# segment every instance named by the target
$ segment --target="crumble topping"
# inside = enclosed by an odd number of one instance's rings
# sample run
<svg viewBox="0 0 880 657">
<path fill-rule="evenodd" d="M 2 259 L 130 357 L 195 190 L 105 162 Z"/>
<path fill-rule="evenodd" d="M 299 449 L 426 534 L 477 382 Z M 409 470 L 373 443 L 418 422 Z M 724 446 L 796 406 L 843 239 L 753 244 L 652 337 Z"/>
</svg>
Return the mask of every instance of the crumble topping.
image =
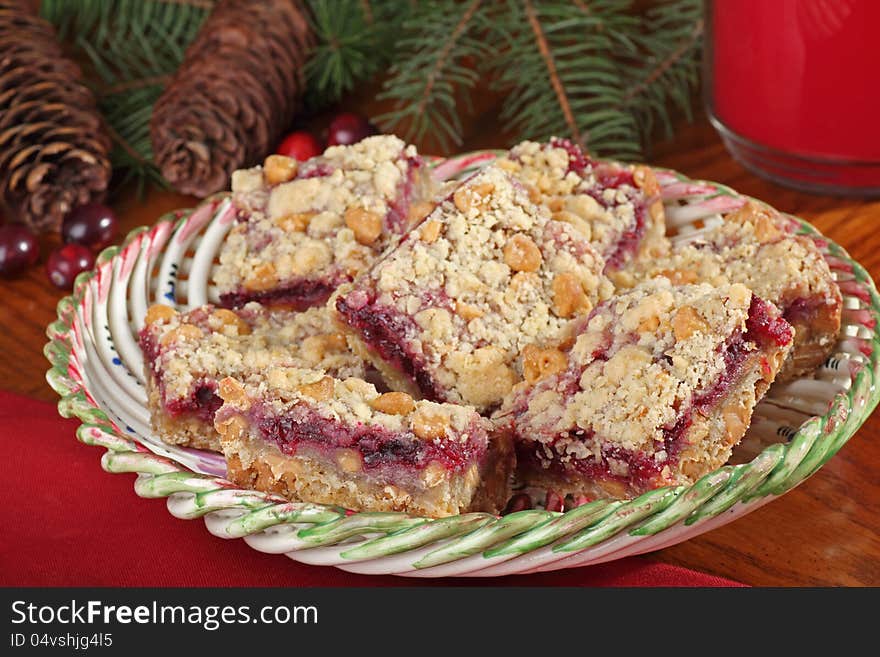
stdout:
<svg viewBox="0 0 880 657">
<path fill-rule="evenodd" d="M 247 412 L 253 403 L 259 402 L 275 416 L 284 416 L 295 406 L 305 404 L 324 417 L 353 426 L 380 426 L 390 431 L 412 435 L 422 440 L 467 442 L 475 428 L 491 430 L 491 423 L 479 416 L 473 408 L 452 404 L 444 404 L 421 400 L 417 402 L 404 392 L 379 393 L 375 386 L 357 377 L 342 379 L 330 377 L 321 371 L 292 367 L 269 367 L 263 377 L 253 377 L 244 381 L 225 379 L 221 383 L 219 394 L 230 408 Z"/>
<path fill-rule="evenodd" d="M 153 306 L 148 314 L 145 331 L 158 347 L 155 359 L 150 365 L 152 372 L 160 381 L 165 401 L 189 398 L 196 386 L 205 381 L 216 381 L 225 376 L 244 377 L 256 375 L 273 365 L 288 365 L 318 369 L 341 377 L 364 376 L 364 362 L 348 350 L 346 340 L 333 323 L 330 312 L 325 308 L 315 308 L 299 313 L 287 311 L 268 311 L 258 303 L 252 302 L 235 311 L 207 305 L 182 314 L 177 313 L 168 306 Z"/>
<path fill-rule="evenodd" d="M 541 379 L 531 390 L 524 387 L 525 397 L 513 401 L 523 411 L 516 419 L 518 433 L 529 439 L 553 445 L 559 459 L 582 458 L 592 455 L 600 461 L 603 442 L 664 459 L 664 429 L 673 427 L 683 409 L 690 407 L 694 397 L 714 384 L 726 369 L 724 346 L 732 335 L 744 332 L 752 295 L 742 284 L 715 288 L 707 284 L 676 287 L 661 278 L 643 283 L 598 307 L 589 318 L 578 320 L 566 371 Z M 749 350 L 756 349 L 754 343 L 746 343 Z M 548 457 L 554 452 L 546 445 Z"/>
<path fill-rule="evenodd" d="M 263 292 L 293 279 L 324 277 L 328 279 L 331 288 L 359 273 L 387 246 L 394 236 L 405 232 L 416 217 L 409 217 L 411 211 L 426 213 L 418 201 L 430 197 L 430 180 L 414 147 L 394 136 L 380 135 L 367 138 L 353 145 L 329 147 L 322 155 L 302 163 L 276 155 L 270 156 L 262 166 L 234 172 L 232 178 L 233 202 L 242 221 L 231 230 L 220 251 L 220 264 L 214 273 L 221 295 L 240 291 Z"/>
<path fill-rule="evenodd" d="M 526 345 L 558 335 L 569 318 L 585 312 L 610 295 L 613 287 L 601 272 L 605 263 L 572 226 L 551 219 L 548 210 L 531 202 L 526 189 L 500 167 L 490 165 L 462 184 L 428 216 L 426 220 L 355 283 L 352 290 L 343 291 L 335 303 L 343 319 L 357 329 L 347 310 L 369 309 L 405 318 L 406 334 L 394 336 L 419 360 L 447 401 L 469 403 L 483 410 L 497 404 L 520 377 L 519 354 Z"/>
<path fill-rule="evenodd" d="M 549 143 L 523 142 L 514 147 L 507 156 L 498 160 L 498 165 L 526 185 L 532 200 L 547 206 L 554 220 L 567 223 L 577 229 L 605 259 L 609 268 L 616 269 L 629 259 L 662 254 L 668 250 L 668 242 L 665 237 L 665 221 L 659 186 L 651 169 L 647 167 L 626 167 L 587 160 L 576 146 L 562 140 L 552 139 Z"/>
</svg>

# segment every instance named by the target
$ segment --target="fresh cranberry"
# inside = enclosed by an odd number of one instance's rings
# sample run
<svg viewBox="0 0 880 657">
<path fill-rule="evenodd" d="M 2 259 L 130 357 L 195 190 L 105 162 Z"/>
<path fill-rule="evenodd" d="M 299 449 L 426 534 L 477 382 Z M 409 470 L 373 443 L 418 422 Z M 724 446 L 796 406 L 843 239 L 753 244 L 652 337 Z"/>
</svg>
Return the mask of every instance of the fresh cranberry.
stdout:
<svg viewBox="0 0 880 657">
<path fill-rule="evenodd" d="M 363 116 L 355 113 L 345 112 L 337 115 L 331 122 L 328 129 L 328 146 L 339 145 L 349 145 L 360 141 L 366 137 L 377 133 L 377 129 Z"/>
<path fill-rule="evenodd" d="M 90 203 L 76 208 L 64 218 L 61 229 L 62 240 L 66 243 L 80 244 L 98 250 L 110 245 L 116 237 L 118 228 L 118 221 L 113 211 L 108 207 L 99 203 Z"/>
<path fill-rule="evenodd" d="M 307 131 L 294 131 L 284 138 L 277 148 L 276 153 L 290 157 L 300 161 L 304 161 L 321 154 L 322 148 L 317 138 L 311 133 Z"/>
<path fill-rule="evenodd" d="M 56 287 L 67 290 L 71 289 L 77 275 L 92 268 L 95 262 L 94 254 L 87 248 L 79 244 L 68 244 L 60 247 L 51 253 L 47 261 L 46 268 L 49 279 Z"/>
<path fill-rule="evenodd" d="M 0 275 L 7 277 L 15 276 L 36 263 L 39 256 L 39 244 L 37 238 L 24 224 L 11 223 L 0 226 Z"/>
</svg>

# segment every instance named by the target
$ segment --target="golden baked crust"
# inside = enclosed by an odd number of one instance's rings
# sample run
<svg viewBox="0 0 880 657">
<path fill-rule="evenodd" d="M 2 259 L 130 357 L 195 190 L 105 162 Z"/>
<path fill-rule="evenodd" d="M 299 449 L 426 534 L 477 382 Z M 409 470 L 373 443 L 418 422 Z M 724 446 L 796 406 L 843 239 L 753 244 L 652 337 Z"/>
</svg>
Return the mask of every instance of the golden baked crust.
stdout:
<svg viewBox="0 0 880 657">
<path fill-rule="evenodd" d="M 433 399 L 470 404 L 482 411 L 495 407 L 522 375 L 517 360 L 524 345 L 557 335 L 570 318 L 585 313 L 611 293 L 611 285 L 602 273 L 604 263 L 592 247 L 567 223 L 552 220 L 547 209 L 530 202 L 527 190 L 498 166 L 489 166 L 463 183 L 398 245 L 334 300 L 340 318 L 383 371 L 398 370 L 394 380 Z"/>
</svg>

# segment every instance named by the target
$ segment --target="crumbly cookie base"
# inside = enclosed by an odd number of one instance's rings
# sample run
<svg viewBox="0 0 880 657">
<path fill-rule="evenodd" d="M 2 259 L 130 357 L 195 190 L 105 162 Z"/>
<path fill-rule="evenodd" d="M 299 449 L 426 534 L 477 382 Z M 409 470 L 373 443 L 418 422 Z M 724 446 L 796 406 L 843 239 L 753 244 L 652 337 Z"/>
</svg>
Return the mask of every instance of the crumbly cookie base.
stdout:
<svg viewBox="0 0 880 657">
<path fill-rule="evenodd" d="M 668 464 L 668 470 L 647 488 L 634 485 L 621 479 L 611 478 L 589 478 L 573 470 L 563 473 L 537 468 L 520 468 L 518 475 L 522 484 L 552 490 L 563 496 L 570 495 L 574 497 L 628 499 L 654 488 L 670 485 L 691 485 L 703 476 L 721 467 L 729 460 L 734 446 L 740 442 L 748 427 L 754 406 L 764 395 L 780 366 L 782 353 L 769 354 L 758 352 L 743 363 L 742 370 L 743 374 L 724 397 L 713 407 L 713 412 L 707 416 L 695 411 L 692 424 L 682 437 L 682 444 L 686 446 L 680 453 L 677 460 Z M 761 374 L 762 357 L 767 358 L 772 371 L 766 376 Z"/>
<path fill-rule="evenodd" d="M 510 495 L 510 477 L 513 465 L 513 451 L 510 441 L 500 441 L 492 446 L 484 459 L 483 466 L 459 475 L 445 473 L 440 481 L 432 486 L 402 488 L 377 479 L 365 473 L 345 473 L 315 454 L 286 455 L 275 445 L 250 436 L 223 439 L 223 450 L 227 460 L 227 478 L 238 486 L 284 496 L 291 500 L 341 506 L 348 509 L 367 512 L 401 512 L 436 518 L 472 511 L 500 513 Z"/>
<path fill-rule="evenodd" d="M 152 428 L 156 435 L 165 443 L 169 445 L 220 452 L 222 450 L 219 436 L 212 424 L 192 415 L 186 415 L 174 417 L 167 413 L 162 405 L 161 394 L 152 376 L 148 373 L 146 380 L 146 387 Z"/>
</svg>

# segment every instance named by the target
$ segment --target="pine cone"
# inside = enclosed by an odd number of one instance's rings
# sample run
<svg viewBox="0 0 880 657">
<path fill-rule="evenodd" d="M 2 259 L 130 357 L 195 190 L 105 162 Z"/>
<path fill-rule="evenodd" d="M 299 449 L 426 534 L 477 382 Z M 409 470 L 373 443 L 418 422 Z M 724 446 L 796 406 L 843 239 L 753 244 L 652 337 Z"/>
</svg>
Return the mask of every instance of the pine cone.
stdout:
<svg viewBox="0 0 880 657">
<path fill-rule="evenodd" d="M 271 0 L 255 3 L 245 0 L 220 0 L 188 49 L 183 63 L 155 105 L 150 125 L 154 159 L 166 180 L 180 192 L 203 197 L 228 187 L 230 175 L 234 170 L 255 164 L 265 157 L 292 121 L 304 89 L 304 65 L 314 40 L 302 3 L 297 0 Z"/>
<path fill-rule="evenodd" d="M 82 82 L 82 74 L 78 66 L 64 55 L 51 25 L 31 12 L 28 5 L 5 0 L 0 3 L 0 196 L 12 215 L 38 232 L 59 229 L 63 217 L 74 207 L 93 201 L 101 201 L 105 197 L 111 171 L 108 153 L 111 143 L 106 133 L 92 93 Z"/>
</svg>

